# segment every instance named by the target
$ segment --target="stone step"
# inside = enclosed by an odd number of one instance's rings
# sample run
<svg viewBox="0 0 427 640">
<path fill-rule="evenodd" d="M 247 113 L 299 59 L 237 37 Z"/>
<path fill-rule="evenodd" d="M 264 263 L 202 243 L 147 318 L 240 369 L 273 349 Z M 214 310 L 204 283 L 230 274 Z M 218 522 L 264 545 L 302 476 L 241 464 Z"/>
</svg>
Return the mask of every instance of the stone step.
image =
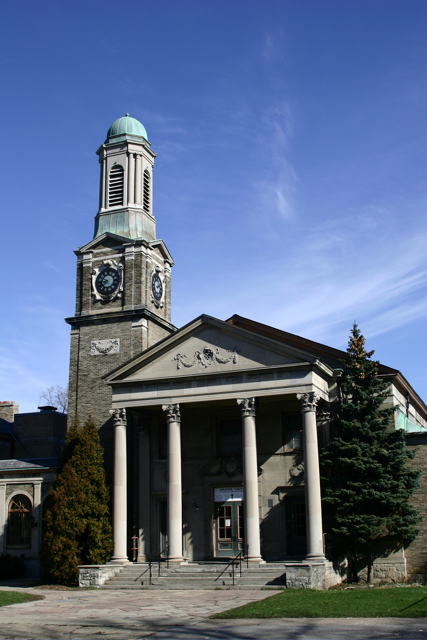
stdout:
<svg viewBox="0 0 427 640">
<path fill-rule="evenodd" d="M 169 570 L 161 568 L 160 573 L 159 573 L 158 569 L 153 567 L 151 573 L 152 575 L 171 576 L 197 576 L 206 577 L 211 576 L 213 577 L 221 575 L 232 575 L 233 571 L 230 569 L 219 571 L 212 571 L 204 570 L 206 571 L 191 570 L 181 571 L 174 569 L 169 569 Z M 242 575 L 250 575 L 275 576 L 286 572 L 282 569 L 277 570 L 267 569 L 262 569 L 260 570 L 252 568 L 247 569 L 242 567 L 241 571 Z M 118 576 L 123 575 L 136 577 L 136 576 L 149 574 L 149 569 L 134 571 L 129 571 L 125 570 L 120 572 Z M 234 572 L 235 576 L 241 572 L 240 571 L 237 567 Z"/>
<path fill-rule="evenodd" d="M 232 583 L 232 576 L 209 577 L 211 578 L 190 576 L 186 577 L 178 576 L 174 577 L 168 576 L 151 576 L 152 582 L 156 581 L 166 583 L 184 582 L 198 584 L 204 583 L 207 584 L 213 584 Z M 265 585 L 273 583 L 276 584 L 285 584 L 285 579 L 280 576 L 271 576 L 267 577 L 261 576 L 243 576 L 236 575 L 234 578 L 235 583 L 250 582 L 254 584 Z M 129 583 L 134 583 L 136 584 L 147 583 L 150 579 L 148 575 L 135 578 L 127 577 L 117 577 L 113 578 L 108 581 L 109 584 L 123 585 Z"/>
<path fill-rule="evenodd" d="M 160 571 L 180 573 L 220 573 L 224 571 L 232 571 L 231 565 L 229 566 L 225 564 L 219 565 L 198 565 L 194 564 L 182 565 L 178 565 L 170 564 L 168 568 L 165 563 L 160 565 Z M 286 564 L 281 564 L 273 565 L 269 563 L 258 565 L 254 565 L 242 563 L 241 570 L 247 572 L 276 572 L 286 570 Z M 122 572 L 133 573 L 140 573 L 149 569 L 148 563 L 144 564 L 130 564 L 124 566 Z M 152 572 L 158 571 L 159 567 L 157 563 L 152 563 Z M 235 571 L 239 569 L 239 565 L 235 564 Z"/>
<path fill-rule="evenodd" d="M 133 564 L 125 565 L 121 571 L 105 583 L 102 588 L 109 589 L 146 589 L 150 588 L 163 589 L 204 589 L 227 588 L 286 588 L 286 577 L 283 563 L 272 568 L 271 564 L 247 567 L 242 565 L 241 572 L 236 566 L 233 586 L 233 570 L 224 563 L 200 565 L 193 563 L 185 565 L 173 565 L 168 568 L 162 564 L 159 575 L 157 566 L 152 566 L 151 581 L 150 583 L 149 564 Z"/>
<path fill-rule="evenodd" d="M 245 584 L 239 585 L 235 584 L 233 587 L 232 583 L 228 585 L 212 586 L 212 584 L 202 585 L 189 585 L 184 581 L 180 583 L 175 583 L 172 585 L 158 584 L 154 583 L 151 585 L 132 585 L 120 586 L 120 587 L 107 583 L 99 588 L 109 590 L 196 590 L 210 590 L 214 589 L 223 590 L 260 590 L 258 589 L 276 591 L 286 589 L 285 585 L 261 585 Z"/>
</svg>

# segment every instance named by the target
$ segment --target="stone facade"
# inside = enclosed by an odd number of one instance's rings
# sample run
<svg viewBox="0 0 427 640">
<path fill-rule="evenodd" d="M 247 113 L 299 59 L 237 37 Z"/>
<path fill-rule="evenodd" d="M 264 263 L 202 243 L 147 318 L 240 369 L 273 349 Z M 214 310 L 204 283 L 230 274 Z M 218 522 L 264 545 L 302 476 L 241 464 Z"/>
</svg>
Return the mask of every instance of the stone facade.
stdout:
<svg viewBox="0 0 427 640">
<path fill-rule="evenodd" d="M 412 449 L 415 449 L 415 456 L 411 462 L 412 467 L 421 471 L 420 484 L 419 488 L 414 494 L 411 499 L 411 503 L 418 509 L 422 517 L 421 521 L 418 526 L 421 532 L 416 539 L 405 552 L 408 581 L 427 584 L 427 432 L 413 433 L 406 435 L 407 446 Z"/>
<path fill-rule="evenodd" d="M 308 563 L 301 562 L 297 563 L 286 563 L 286 584 L 287 588 L 304 589 L 327 589 L 337 584 L 341 584 L 342 576 L 333 567 L 332 563 L 328 562 L 316 563 Z"/>
<path fill-rule="evenodd" d="M 0 404 L 0 418 L 9 422 L 13 422 L 15 416 L 19 411 L 19 406 L 15 402 L 1 401 Z"/>
<path fill-rule="evenodd" d="M 83 565 L 79 567 L 79 587 L 84 588 L 92 587 L 99 588 L 109 579 L 114 576 L 122 570 L 122 566 L 108 564 L 106 565 Z"/>
</svg>

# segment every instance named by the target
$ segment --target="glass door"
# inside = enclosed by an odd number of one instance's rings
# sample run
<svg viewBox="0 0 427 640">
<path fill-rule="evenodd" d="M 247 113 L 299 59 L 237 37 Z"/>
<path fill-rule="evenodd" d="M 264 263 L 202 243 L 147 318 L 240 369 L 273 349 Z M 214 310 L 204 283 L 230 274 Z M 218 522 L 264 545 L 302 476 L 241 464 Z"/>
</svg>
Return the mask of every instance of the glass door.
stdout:
<svg viewBox="0 0 427 640">
<path fill-rule="evenodd" d="M 244 522 L 243 503 L 236 501 L 216 504 L 216 557 L 234 557 L 242 550 L 244 539 Z"/>
</svg>

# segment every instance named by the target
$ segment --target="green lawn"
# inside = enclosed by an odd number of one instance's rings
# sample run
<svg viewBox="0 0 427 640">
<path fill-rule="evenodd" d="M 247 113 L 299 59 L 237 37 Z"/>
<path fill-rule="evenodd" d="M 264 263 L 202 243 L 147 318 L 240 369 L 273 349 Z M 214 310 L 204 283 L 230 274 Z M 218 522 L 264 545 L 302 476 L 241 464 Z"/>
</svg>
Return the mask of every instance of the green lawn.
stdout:
<svg viewBox="0 0 427 640">
<path fill-rule="evenodd" d="M 316 618 L 361 617 L 427 617 L 427 587 L 398 587 L 394 588 L 382 588 L 320 591 L 301 589 L 288 589 L 266 599 L 213 615 L 212 618 L 287 618 L 310 617 Z"/>
<path fill-rule="evenodd" d="M 21 592 L 9 591 L 0 591 L 0 606 L 3 606 L 15 604 L 31 601 L 33 600 L 44 599 L 43 597 L 29 594 Z"/>
</svg>

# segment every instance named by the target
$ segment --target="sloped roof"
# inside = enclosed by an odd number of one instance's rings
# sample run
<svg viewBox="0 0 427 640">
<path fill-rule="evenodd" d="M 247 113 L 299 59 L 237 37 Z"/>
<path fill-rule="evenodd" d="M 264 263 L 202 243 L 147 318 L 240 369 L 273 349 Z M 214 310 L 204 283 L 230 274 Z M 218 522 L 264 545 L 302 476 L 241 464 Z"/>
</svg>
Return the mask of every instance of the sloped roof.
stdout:
<svg viewBox="0 0 427 640">
<path fill-rule="evenodd" d="M 342 360 L 345 360 L 349 357 L 347 352 L 307 339 L 302 337 L 243 317 L 236 314 L 229 318 L 226 322 L 232 325 L 240 327 L 258 334 L 261 334 L 287 344 L 293 345 L 298 348 L 318 356 L 322 356 L 332 363 L 336 365 Z M 397 374 L 398 370 L 379 364 L 380 373 L 389 374 Z"/>
<path fill-rule="evenodd" d="M 0 471 L 9 470 L 39 470 L 49 468 L 54 468 L 58 466 L 58 459 L 55 457 L 51 457 L 47 458 L 40 458 L 18 459 L 0 460 Z"/>
<path fill-rule="evenodd" d="M 249 319 L 235 314 L 225 321 L 233 326 L 237 326 L 252 332 L 263 335 L 296 347 L 307 352 L 318 355 L 327 363 L 334 367 L 342 366 L 341 361 L 347 360 L 349 356 L 347 352 L 301 337 Z M 404 392 L 408 394 L 414 404 L 418 409 L 427 419 L 427 406 L 399 370 L 392 368 L 380 363 L 379 366 L 379 373 L 381 377 L 390 378 L 401 387 Z"/>
</svg>

